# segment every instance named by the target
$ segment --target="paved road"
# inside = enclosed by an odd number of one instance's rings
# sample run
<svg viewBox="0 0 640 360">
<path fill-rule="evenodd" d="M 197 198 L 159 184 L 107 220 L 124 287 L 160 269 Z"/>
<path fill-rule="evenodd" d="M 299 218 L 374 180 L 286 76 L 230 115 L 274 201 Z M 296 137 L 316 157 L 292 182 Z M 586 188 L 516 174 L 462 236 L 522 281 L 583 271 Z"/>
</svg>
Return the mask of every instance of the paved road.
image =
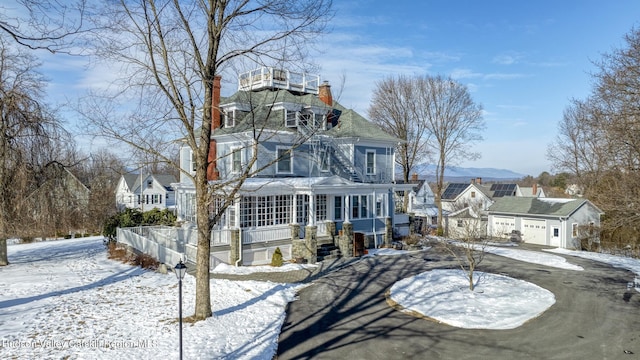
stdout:
<svg viewBox="0 0 640 360">
<path fill-rule="evenodd" d="M 452 268 L 456 266 L 454 259 L 443 253 L 431 251 L 410 256 L 393 256 L 365 258 L 319 278 L 311 285 L 300 292 L 300 299 L 290 304 L 280 337 L 277 360 L 296 359 L 589 359 L 640 359 L 640 293 L 627 290 L 627 285 L 636 276 L 630 272 L 580 258 L 567 257 L 570 262 L 585 267 L 584 271 L 565 270 L 527 263 L 488 254 L 478 270 L 503 274 L 534 283 L 553 292 L 557 302 L 541 316 L 513 330 L 478 330 L 462 329 L 412 317 L 394 310 L 386 304 L 385 292 L 398 280 L 435 268 Z"/>
</svg>

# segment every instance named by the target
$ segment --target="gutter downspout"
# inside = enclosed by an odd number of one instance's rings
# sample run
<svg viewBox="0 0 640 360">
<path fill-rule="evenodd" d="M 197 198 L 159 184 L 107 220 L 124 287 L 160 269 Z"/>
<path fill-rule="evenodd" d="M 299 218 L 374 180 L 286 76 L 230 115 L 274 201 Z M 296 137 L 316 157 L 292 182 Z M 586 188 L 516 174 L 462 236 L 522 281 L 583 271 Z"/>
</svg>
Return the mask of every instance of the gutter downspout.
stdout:
<svg viewBox="0 0 640 360">
<path fill-rule="evenodd" d="M 243 253 L 242 244 L 243 244 L 242 237 L 242 228 L 239 228 L 239 234 L 238 238 L 239 244 L 238 249 L 239 247 L 239 259 L 235 262 L 235 266 L 238 267 L 239 267 L 239 263 L 242 261 L 243 257 Z"/>
<path fill-rule="evenodd" d="M 372 214 L 373 214 L 372 219 L 372 223 L 374 243 L 376 250 L 378 247 L 377 235 L 376 230 L 376 220 L 377 216 L 376 211 L 376 203 L 377 205 L 376 193 L 375 188 L 373 191 L 371 208 L 373 209 Z"/>
</svg>

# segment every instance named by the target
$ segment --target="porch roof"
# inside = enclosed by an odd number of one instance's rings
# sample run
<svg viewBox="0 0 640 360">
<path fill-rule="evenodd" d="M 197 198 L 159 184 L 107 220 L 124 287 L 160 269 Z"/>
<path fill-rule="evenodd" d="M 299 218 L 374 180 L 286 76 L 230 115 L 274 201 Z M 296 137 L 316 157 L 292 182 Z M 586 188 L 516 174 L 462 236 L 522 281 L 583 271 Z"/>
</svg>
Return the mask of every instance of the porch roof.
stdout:
<svg viewBox="0 0 640 360">
<path fill-rule="evenodd" d="M 334 176 L 324 177 L 269 178 L 261 178 L 257 177 L 246 179 L 242 185 L 241 192 L 267 193 L 274 194 L 288 194 L 297 191 L 307 191 L 338 194 L 343 193 L 348 189 L 350 193 L 356 192 L 361 193 L 367 193 L 376 190 L 385 190 L 397 188 L 396 184 L 386 184 L 356 183 L 335 175 Z"/>
</svg>

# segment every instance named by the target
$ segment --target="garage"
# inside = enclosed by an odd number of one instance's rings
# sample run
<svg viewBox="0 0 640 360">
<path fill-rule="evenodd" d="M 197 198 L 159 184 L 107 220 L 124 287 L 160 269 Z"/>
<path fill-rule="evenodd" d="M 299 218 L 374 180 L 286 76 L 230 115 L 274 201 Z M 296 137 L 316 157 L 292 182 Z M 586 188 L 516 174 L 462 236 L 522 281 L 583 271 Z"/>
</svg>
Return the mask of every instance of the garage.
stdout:
<svg viewBox="0 0 640 360">
<path fill-rule="evenodd" d="M 523 241 L 527 243 L 543 245 L 547 245 L 546 234 L 546 220 L 532 219 L 522 219 L 522 233 Z"/>
<path fill-rule="evenodd" d="M 491 223 L 491 228 L 494 236 L 501 237 L 505 237 L 509 235 L 511 231 L 515 229 L 515 217 L 493 216 Z"/>
</svg>

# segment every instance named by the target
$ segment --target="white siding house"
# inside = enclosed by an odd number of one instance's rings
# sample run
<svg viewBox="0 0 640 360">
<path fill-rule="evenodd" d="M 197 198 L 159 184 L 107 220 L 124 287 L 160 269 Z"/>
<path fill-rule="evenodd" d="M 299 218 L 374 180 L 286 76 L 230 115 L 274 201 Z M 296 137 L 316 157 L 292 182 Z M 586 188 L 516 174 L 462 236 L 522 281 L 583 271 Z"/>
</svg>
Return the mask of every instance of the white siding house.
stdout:
<svg viewBox="0 0 640 360">
<path fill-rule="evenodd" d="M 125 174 L 122 175 L 116 188 L 116 205 L 119 210 L 123 210 L 127 208 L 137 208 L 146 211 L 156 208 L 162 210 L 175 208 L 175 193 L 171 184 L 176 182 L 175 176 L 161 174 L 157 175 L 151 174 L 144 175 L 136 174 Z"/>
<path fill-rule="evenodd" d="M 541 245 L 566 248 L 580 248 L 580 233 L 579 229 L 591 226 L 595 228 L 600 228 L 600 217 L 604 213 L 588 200 L 582 199 L 515 197 L 505 197 L 499 199 L 489 208 L 488 233 L 494 236 L 505 237 L 513 230 L 521 231 L 523 242 Z"/>
</svg>

